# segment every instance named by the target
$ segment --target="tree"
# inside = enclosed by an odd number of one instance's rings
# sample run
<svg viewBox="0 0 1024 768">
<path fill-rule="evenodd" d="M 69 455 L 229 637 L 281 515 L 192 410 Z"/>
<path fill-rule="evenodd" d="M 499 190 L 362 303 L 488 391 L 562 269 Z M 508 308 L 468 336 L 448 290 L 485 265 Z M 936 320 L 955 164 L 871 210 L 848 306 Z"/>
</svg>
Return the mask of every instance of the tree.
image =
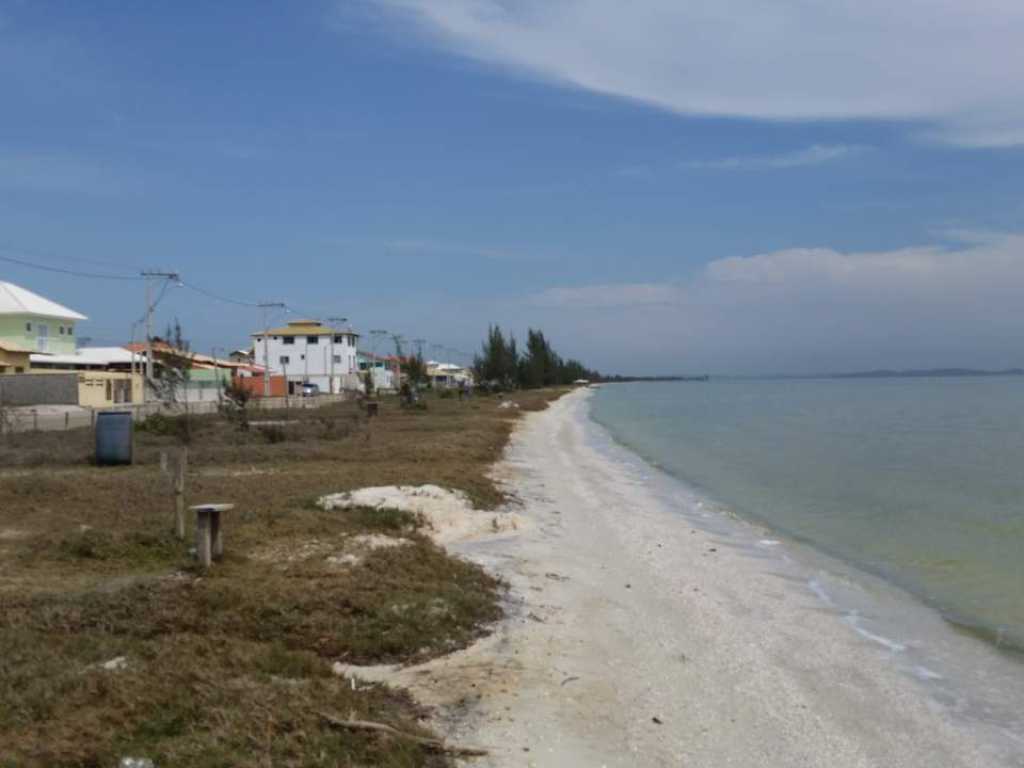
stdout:
<svg viewBox="0 0 1024 768">
<path fill-rule="evenodd" d="M 563 360 L 556 352 L 541 330 L 528 329 L 525 354 L 519 355 L 514 336 L 507 340 L 498 325 L 488 327 L 488 333 L 480 354 L 474 358 L 473 369 L 478 382 L 504 388 L 516 387 L 529 388 L 570 384 L 579 379 L 600 380 L 600 374 L 587 368 L 576 359 Z"/>
<path fill-rule="evenodd" d="M 489 326 L 487 338 L 483 344 L 481 354 L 474 358 L 473 369 L 477 381 L 503 388 L 510 388 L 516 385 L 519 379 L 519 369 L 520 361 L 515 338 L 506 339 L 498 325 Z"/>
<path fill-rule="evenodd" d="M 248 431 L 249 427 L 248 411 L 247 407 L 252 397 L 252 392 L 242 384 L 239 379 L 233 378 L 224 385 L 222 400 L 220 406 L 221 413 L 230 421 L 234 422 L 240 431 Z"/>
<path fill-rule="evenodd" d="M 565 382 L 561 381 L 561 375 L 562 361 L 549 344 L 542 331 L 529 329 L 527 339 L 527 351 L 520 368 L 520 386 L 527 387 L 534 387 L 551 386 Z"/>
<path fill-rule="evenodd" d="M 161 361 L 161 370 L 154 383 L 157 396 L 166 410 L 174 410 L 180 406 L 182 413 L 182 422 L 179 434 L 181 442 L 186 444 L 191 441 L 191 427 L 187 388 L 191 375 L 192 360 L 189 342 L 184 339 L 183 332 L 179 321 L 176 318 L 173 324 L 168 326 L 164 343 L 170 348 Z"/>
<path fill-rule="evenodd" d="M 417 353 L 416 355 L 411 355 L 403 359 L 401 365 L 401 370 L 410 384 L 415 387 L 427 383 L 428 378 L 426 365 L 421 355 Z"/>
</svg>

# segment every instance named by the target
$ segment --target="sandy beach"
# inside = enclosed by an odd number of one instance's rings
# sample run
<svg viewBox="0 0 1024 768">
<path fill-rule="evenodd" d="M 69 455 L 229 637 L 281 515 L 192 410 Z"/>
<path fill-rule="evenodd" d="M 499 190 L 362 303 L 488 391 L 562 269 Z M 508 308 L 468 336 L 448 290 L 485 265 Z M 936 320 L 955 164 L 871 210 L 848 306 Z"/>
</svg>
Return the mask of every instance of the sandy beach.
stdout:
<svg viewBox="0 0 1024 768">
<path fill-rule="evenodd" d="M 502 575 L 511 585 L 512 614 L 492 636 L 467 651 L 426 665 L 380 676 L 411 687 L 418 698 L 442 712 L 441 728 L 456 742 L 486 746 L 492 754 L 475 764 L 494 766 L 986 766 L 1024 764 L 995 733 L 957 721 L 928 695 L 921 683 L 892 663 L 893 650 L 852 630 L 804 584 L 772 571 L 758 558 L 708 529 L 691 526 L 652 492 L 634 467 L 616 466 L 587 443 L 586 394 L 564 397 L 545 412 L 525 417 L 498 472 L 520 499 L 519 513 L 532 524 L 524 531 L 459 545 L 462 552 Z"/>
</svg>

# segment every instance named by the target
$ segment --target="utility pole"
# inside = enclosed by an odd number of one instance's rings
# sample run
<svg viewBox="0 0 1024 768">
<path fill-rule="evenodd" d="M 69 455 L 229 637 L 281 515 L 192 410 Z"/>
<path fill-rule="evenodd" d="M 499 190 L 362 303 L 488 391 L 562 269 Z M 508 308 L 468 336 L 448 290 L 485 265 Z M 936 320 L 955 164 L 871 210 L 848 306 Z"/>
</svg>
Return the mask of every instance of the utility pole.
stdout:
<svg viewBox="0 0 1024 768">
<path fill-rule="evenodd" d="M 376 350 L 378 341 L 381 336 L 385 336 L 389 333 L 384 329 L 369 329 L 370 347 L 370 358 L 368 370 L 375 385 L 378 383 L 378 377 L 376 372 L 378 367 L 378 362 Z M 380 377 L 382 379 L 385 377 L 383 372 Z"/>
<path fill-rule="evenodd" d="M 413 340 L 413 344 L 417 347 L 417 356 L 422 358 L 423 354 L 423 347 L 426 342 L 426 339 L 419 338 Z"/>
<path fill-rule="evenodd" d="M 152 381 L 153 371 L 152 328 L 152 318 L 154 307 L 152 297 L 152 278 L 158 278 L 169 280 L 180 280 L 179 274 L 175 272 L 165 272 L 149 270 L 145 270 L 140 273 L 145 278 L 146 304 L 145 320 L 146 324 L 146 362 L 145 377 L 146 381 Z"/>
<path fill-rule="evenodd" d="M 335 368 L 334 342 L 336 332 L 333 324 L 336 322 L 347 323 L 348 319 L 344 317 L 330 317 L 326 319 L 331 325 L 331 339 L 330 352 L 331 356 L 330 365 L 330 393 L 334 395 Z"/>
<path fill-rule="evenodd" d="M 281 302 L 262 302 L 257 305 L 260 310 L 262 315 L 264 358 L 264 396 L 269 397 L 271 392 L 270 387 L 269 335 L 269 317 L 268 310 L 273 309 L 285 309 L 286 305 Z"/>
</svg>

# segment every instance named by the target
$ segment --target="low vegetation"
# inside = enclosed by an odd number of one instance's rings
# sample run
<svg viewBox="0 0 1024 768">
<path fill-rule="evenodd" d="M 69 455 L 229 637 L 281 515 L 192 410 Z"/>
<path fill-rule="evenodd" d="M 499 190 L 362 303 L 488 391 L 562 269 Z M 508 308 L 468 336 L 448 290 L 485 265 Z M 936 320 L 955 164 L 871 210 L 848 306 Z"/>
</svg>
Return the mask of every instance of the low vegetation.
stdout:
<svg viewBox="0 0 1024 768">
<path fill-rule="evenodd" d="M 187 501 L 230 501 L 237 505 L 226 519 L 226 558 L 207 573 L 197 571 L 187 543 L 172 536 L 174 503 L 159 455 L 179 450 L 178 428 L 162 422 L 136 432 L 138 464 L 122 468 L 94 467 L 90 431 L 11 435 L 0 453 L 0 766 L 116 766 L 123 757 L 148 757 L 158 766 L 444 766 L 450 758 L 412 741 L 331 727 L 322 715 L 381 722 L 406 733 L 427 736 L 420 711 L 401 691 L 359 684 L 333 674 L 332 663 L 414 663 L 467 646 L 501 615 L 501 585 L 479 568 L 436 548 L 409 513 L 365 508 L 326 512 L 313 503 L 320 495 L 374 485 L 434 483 L 466 491 L 482 508 L 499 505 L 503 495 L 486 474 L 506 443 L 518 409 L 502 409 L 493 397 L 459 401 L 432 397 L 426 411 L 402 409 L 395 400 L 383 400 L 379 417 L 367 420 L 354 403 L 276 413 L 251 414 L 251 429 L 225 416 L 191 416 Z M 516 395 L 521 409 L 542 408 L 556 393 L 549 391 Z M 260 431 L 261 421 L 280 428 L 283 438 L 270 440 Z"/>
</svg>

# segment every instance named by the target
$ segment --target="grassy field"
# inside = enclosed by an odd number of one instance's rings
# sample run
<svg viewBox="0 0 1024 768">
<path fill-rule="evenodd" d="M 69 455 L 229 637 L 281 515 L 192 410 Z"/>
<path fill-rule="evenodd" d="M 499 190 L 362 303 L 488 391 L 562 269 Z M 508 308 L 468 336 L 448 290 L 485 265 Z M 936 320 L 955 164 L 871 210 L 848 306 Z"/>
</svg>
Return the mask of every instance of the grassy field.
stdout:
<svg viewBox="0 0 1024 768">
<path fill-rule="evenodd" d="M 122 468 L 93 467 L 91 431 L 7 435 L 0 443 L 0 766 L 115 766 L 125 756 L 150 758 L 159 766 L 449 766 L 449 758 L 409 740 L 333 728 L 321 715 L 382 722 L 408 733 L 423 735 L 422 712 L 399 690 L 360 685 L 331 674 L 331 663 L 413 663 L 467 646 L 501 616 L 501 585 L 473 564 L 451 557 L 424 536 L 412 515 L 392 510 L 321 511 L 313 502 L 322 495 L 373 485 L 432 483 L 465 491 L 480 508 L 494 508 L 503 498 L 486 473 L 500 455 L 519 412 L 546 407 L 557 391 L 516 394 L 520 409 L 502 409 L 494 398 L 428 399 L 426 409 L 404 409 L 385 399 L 379 418 L 367 419 L 353 403 L 259 415 L 247 431 L 219 415 L 193 418 L 189 446 L 188 503 L 227 501 L 238 505 L 226 518 L 226 558 L 204 575 L 190 556 L 191 530 L 183 543 L 172 535 L 174 503 L 169 478 L 161 471 L 160 454 L 179 452 L 181 424 L 172 420 L 136 434 L 136 465 Z"/>
</svg>

